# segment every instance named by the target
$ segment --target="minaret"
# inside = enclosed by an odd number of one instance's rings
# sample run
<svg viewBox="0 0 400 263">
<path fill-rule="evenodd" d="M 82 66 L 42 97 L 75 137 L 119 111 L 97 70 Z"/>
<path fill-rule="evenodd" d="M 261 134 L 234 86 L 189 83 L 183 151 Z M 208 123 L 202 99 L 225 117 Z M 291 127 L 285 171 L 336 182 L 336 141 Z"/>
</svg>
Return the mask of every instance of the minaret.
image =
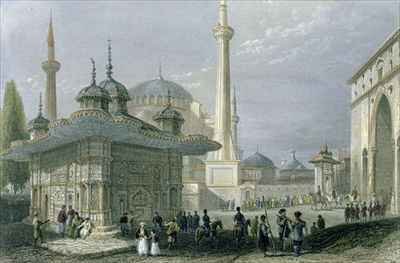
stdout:
<svg viewBox="0 0 400 263">
<path fill-rule="evenodd" d="M 237 99 L 236 88 L 234 85 L 232 89 L 233 90 L 232 103 L 232 125 L 232 142 L 235 154 L 236 159 L 240 159 L 240 150 L 238 138 L 238 124 L 240 119 L 238 114 L 237 107 Z"/>
<path fill-rule="evenodd" d="M 214 154 L 214 160 L 236 160 L 237 158 L 233 145 L 232 134 L 231 98 L 230 94 L 231 90 L 230 83 L 230 62 L 229 41 L 233 38 L 234 30 L 228 25 L 227 12 L 227 7 L 226 0 L 220 0 L 219 9 L 219 23 L 214 27 L 213 32 L 214 36 L 217 41 L 218 57 L 217 82 L 216 85 L 216 106 L 215 115 L 214 136 L 214 140 L 218 141 L 222 146 L 222 148 Z"/>
<path fill-rule="evenodd" d="M 48 56 L 47 61 L 42 62 L 42 68 L 46 73 L 47 80 L 46 84 L 45 101 L 45 114 L 50 121 L 53 121 L 57 119 L 57 107 L 56 84 L 56 73 L 61 67 L 60 63 L 55 60 L 55 45 L 53 29 L 52 22 L 52 16 L 50 16 L 50 20 L 49 25 L 47 41 L 48 47 Z"/>
</svg>

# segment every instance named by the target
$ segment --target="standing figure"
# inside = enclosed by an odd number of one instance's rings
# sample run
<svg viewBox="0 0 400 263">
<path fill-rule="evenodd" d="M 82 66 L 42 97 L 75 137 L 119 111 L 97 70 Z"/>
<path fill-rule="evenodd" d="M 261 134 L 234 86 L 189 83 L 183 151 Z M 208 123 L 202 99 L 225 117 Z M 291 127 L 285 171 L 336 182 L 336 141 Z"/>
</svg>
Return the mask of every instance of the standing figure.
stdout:
<svg viewBox="0 0 400 263">
<path fill-rule="evenodd" d="M 355 186 L 353 189 L 351 196 L 352 196 L 353 201 L 357 201 L 358 195 L 357 187 Z"/>
<path fill-rule="evenodd" d="M 372 219 L 374 212 L 373 202 L 371 201 L 370 200 L 368 208 L 369 220 L 373 220 Z"/>
<path fill-rule="evenodd" d="M 202 219 L 203 223 L 203 227 L 205 228 L 207 236 L 209 234 L 210 230 L 210 218 L 207 213 L 207 209 L 204 209 L 204 214 Z"/>
<path fill-rule="evenodd" d="M 351 209 L 349 204 L 346 204 L 346 206 L 344 210 L 345 222 L 345 223 L 349 223 L 350 221 L 351 213 Z"/>
<path fill-rule="evenodd" d="M 58 214 L 57 218 L 58 228 L 58 233 L 62 236 L 60 237 L 64 238 L 66 222 L 67 220 L 66 207 L 64 204 Z"/>
<path fill-rule="evenodd" d="M 68 211 L 67 214 L 67 219 L 66 223 L 67 227 L 71 225 L 73 217 L 74 217 L 75 213 L 75 211 L 72 207 L 72 205 L 69 205 Z"/>
<path fill-rule="evenodd" d="M 289 225 L 290 219 L 287 218 L 286 213 L 286 209 L 282 208 L 278 211 L 277 219 L 277 223 L 279 228 L 279 238 L 281 250 L 285 250 L 286 249 L 285 242 L 288 238 L 289 240 L 290 232 L 291 232 L 290 229 Z"/>
<path fill-rule="evenodd" d="M 362 223 L 363 222 L 365 223 L 367 220 L 367 214 L 368 208 L 366 203 L 364 200 L 361 210 Z"/>
<path fill-rule="evenodd" d="M 168 237 L 168 249 L 172 249 L 175 245 L 177 242 L 177 236 L 179 231 L 179 227 L 176 221 L 178 220 L 175 217 L 174 219 L 165 226 L 167 226 L 167 230 L 166 233 Z"/>
<path fill-rule="evenodd" d="M 319 230 L 321 230 L 325 229 L 326 226 L 324 218 L 323 219 L 322 215 L 318 215 L 317 225 Z"/>
<path fill-rule="evenodd" d="M 258 227 L 259 223 L 258 220 L 258 216 L 255 216 L 255 217 L 251 223 L 251 236 L 254 238 L 258 237 L 257 236 Z"/>
<path fill-rule="evenodd" d="M 269 233 L 268 227 L 266 223 L 266 217 L 265 215 L 261 215 L 260 220 L 261 221 L 259 225 L 258 232 L 258 244 L 259 248 L 263 251 L 264 255 L 266 255 L 268 244 L 269 246 L 269 242 L 268 231 Z"/>
<path fill-rule="evenodd" d="M 298 257 L 301 253 L 301 250 L 302 244 L 304 240 L 304 232 L 306 232 L 307 231 L 306 226 L 306 222 L 301 219 L 302 214 L 299 210 L 294 213 L 295 219 L 292 223 L 293 233 L 294 231 L 293 238 L 293 242 L 294 256 Z"/>
<path fill-rule="evenodd" d="M 43 243 L 44 243 L 43 233 L 41 228 L 43 224 L 47 223 L 50 220 L 46 220 L 45 222 L 40 221 L 38 217 L 38 213 L 35 212 L 34 215 L 32 223 L 33 227 L 33 246 L 36 247 L 40 244 Z"/>
<path fill-rule="evenodd" d="M 70 230 L 70 232 L 68 233 L 71 238 L 76 239 L 80 236 L 79 231 L 80 233 L 80 225 L 82 224 L 83 220 L 79 215 L 79 214 L 80 213 L 76 212 L 73 220 L 72 223 Z"/>
<path fill-rule="evenodd" d="M 374 208 L 374 215 L 376 219 L 380 218 L 381 212 L 381 206 L 379 201 L 376 201 L 376 204 Z"/>
<path fill-rule="evenodd" d="M 79 226 L 80 230 L 79 232 L 80 236 L 82 239 L 86 239 L 89 235 L 91 233 L 92 225 L 89 217 L 88 217 L 86 218 L 85 218 L 84 222 Z"/>
<path fill-rule="evenodd" d="M 193 233 L 193 215 L 192 217 L 191 212 L 188 212 L 187 220 L 188 232 Z"/>
<path fill-rule="evenodd" d="M 356 204 L 355 209 L 355 220 L 358 221 L 360 220 L 360 212 L 361 212 L 359 204 Z"/>
<path fill-rule="evenodd" d="M 355 221 L 356 215 L 356 210 L 353 204 L 354 203 L 351 203 L 350 208 L 350 221 L 353 222 Z"/>
<path fill-rule="evenodd" d="M 187 232 L 187 227 L 188 225 L 186 213 L 187 212 L 183 211 L 182 218 L 181 217 L 182 223 L 182 230 L 183 232 Z"/>
<path fill-rule="evenodd" d="M 151 247 L 150 254 L 153 256 L 159 256 L 161 253 L 159 246 L 159 235 L 155 229 L 154 228 L 151 232 Z"/>
<path fill-rule="evenodd" d="M 163 218 L 159 215 L 160 214 L 156 211 L 152 220 L 154 229 L 156 230 L 158 235 L 160 235 L 162 230 L 163 222 Z"/>
<path fill-rule="evenodd" d="M 145 224 L 144 222 L 140 222 L 140 225 L 136 232 L 136 234 L 135 236 L 138 241 L 137 246 L 137 252 L 139 256 L 147 256 L 149 251 L 148 241 L 149 237 L 149 233 L 148 232 L 146 228 L 145 230 Z"/>
<path fill-rule="evenodd" d="M 122 216 L 120 218 L 120 228 L 122 236 L 127 236 L 129 234 L 128 217 L 128 213 L 124 212 Z"/>
<path fill-rule="evenodd" d="M 192 220 L 192 226 L 194 231 L 197 231 L 195 230 L 199 227 L 200 223 L 200 216 L 199 216 L 197 211 L 194 211 L 194 214 Z"/>
</svg>

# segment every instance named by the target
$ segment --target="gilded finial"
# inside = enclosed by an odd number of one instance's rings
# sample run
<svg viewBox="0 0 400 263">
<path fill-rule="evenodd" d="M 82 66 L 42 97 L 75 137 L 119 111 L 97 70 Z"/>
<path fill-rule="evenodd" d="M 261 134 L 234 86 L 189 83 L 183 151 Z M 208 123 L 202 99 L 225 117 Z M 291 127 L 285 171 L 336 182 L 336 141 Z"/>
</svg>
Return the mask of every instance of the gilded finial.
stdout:
<svg viewBox="0 0 400 263">
<path fill-rule="evenodd" d="M 92 65 L 92 84 L 96 84 L 96 71 L 95 62 L 93 58 L 90 58 Z"/>
<path fill-rule="evenodd" d="M 107 71 L 106 73 L 108 78 L 111 78 L 113 72 L 112 71 L 113 68 L 112 63 L 112 55 L 111 51 L 112 51 L 111 45 L 111 41 L 109 38 L 108 43 L 108 61 L 107 68 L 106 66 Z"/>
</svg>

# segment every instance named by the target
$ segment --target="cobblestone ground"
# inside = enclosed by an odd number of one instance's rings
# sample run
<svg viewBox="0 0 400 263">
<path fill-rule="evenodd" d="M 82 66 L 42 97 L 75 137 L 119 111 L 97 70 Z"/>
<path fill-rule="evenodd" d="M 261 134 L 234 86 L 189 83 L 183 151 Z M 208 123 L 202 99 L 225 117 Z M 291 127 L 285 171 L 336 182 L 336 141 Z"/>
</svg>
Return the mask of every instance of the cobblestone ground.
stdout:
<svg viewBox="0 0 400 263">
<path fill-rule="evenodd" d="M 232 262 L 239 263 L 252 262 L 256 263 L 260 262 L 279 263 L 316 263 L 320 262 L 327 263 L 396 263 L 400 262 L 400 241 L 396 240 L 395 243 L 376 249 L 369 249 L 357 248 L 346 251 L 340 255 L 323 253 L 319 254 L 306 254 L 297 258 L 290 255 L 271 257 L 264 257 L 260 252 L 252 252 L 247 254 L 227 255 L 205 255 L 201 257 L 190 257 L 175 255 L 156 257 L 138 257 L 135 252 L 119 254 L 107 257 L 88 259 L 76 258 L 64 256 L 60 256 L 42 249 L 38 250 L 27 247 L 23 247 L 16 249 L 10 249 L 6 251 L 0 251 L 0 262 L 5 263 L 36 262 L 40 263 L 55 262 L 77 263 L 77 262 L 100 263 L 140 262 L 147 263 L 186 263 L 190 262 L 197 263 L 202 263 L 206 262 L 215 263 L 227 263 Z"/>
</svg>

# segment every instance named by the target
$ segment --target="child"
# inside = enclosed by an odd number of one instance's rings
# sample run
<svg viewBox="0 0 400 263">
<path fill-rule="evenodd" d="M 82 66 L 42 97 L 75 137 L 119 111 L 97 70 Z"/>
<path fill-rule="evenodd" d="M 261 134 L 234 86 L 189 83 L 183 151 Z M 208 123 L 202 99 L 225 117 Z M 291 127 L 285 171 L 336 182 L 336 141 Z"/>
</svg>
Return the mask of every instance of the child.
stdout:
<svg viewBox="0 0 400 263">
<path fill-rule="evenodd" d="M 153 256 L 157 256 L 161 254 L 158 242 L 159 242 L 159 237 L 156 230 L 154 228 L 151 232 L 151 249 L 150 254 Z"/>
</svg>

